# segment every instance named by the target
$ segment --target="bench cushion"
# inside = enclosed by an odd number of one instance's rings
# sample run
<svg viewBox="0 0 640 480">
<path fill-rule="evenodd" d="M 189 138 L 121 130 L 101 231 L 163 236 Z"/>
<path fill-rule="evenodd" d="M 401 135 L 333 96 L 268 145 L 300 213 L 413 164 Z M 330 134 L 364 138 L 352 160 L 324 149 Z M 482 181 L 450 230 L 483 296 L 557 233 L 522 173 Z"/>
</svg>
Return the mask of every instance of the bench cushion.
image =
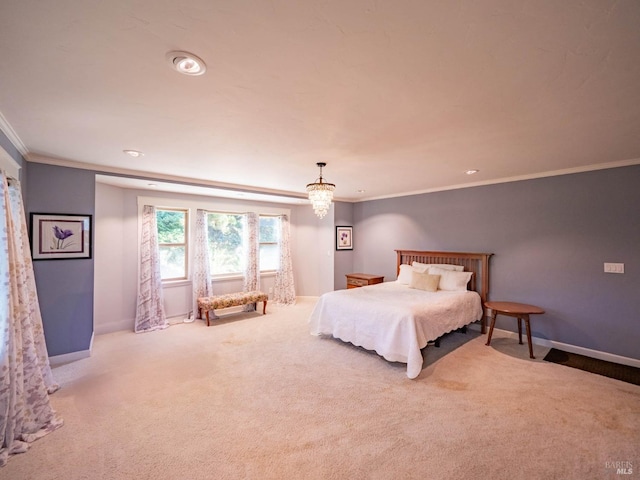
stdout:
<svg viewBox="0 0 640 480">
<path fill-rule="evenodd" d="M 202 297 L 198 298 L 198 307 L 205 310 L 219 309 L 242 305 L 259 302 L 268 301 L 268 295 L 260 291 L 251 291 L 249 292 L 243 292 L 207 297 Z"/>
</svg>

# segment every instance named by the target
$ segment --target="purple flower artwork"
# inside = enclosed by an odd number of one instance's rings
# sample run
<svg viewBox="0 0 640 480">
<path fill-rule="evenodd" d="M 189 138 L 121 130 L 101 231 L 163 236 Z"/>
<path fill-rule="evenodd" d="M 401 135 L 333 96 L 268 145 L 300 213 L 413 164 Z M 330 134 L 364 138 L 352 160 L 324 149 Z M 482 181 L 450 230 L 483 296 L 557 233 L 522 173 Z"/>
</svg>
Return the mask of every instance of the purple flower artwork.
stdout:
<svg viewBox="0 0 640 480">
<path fill-rule="evenodd" d="M 336 250 L 353 250 L 353 232 L 351 226 L 337 226 L 336 229 Z"/>
<path fill-rule="evenodd" d="M 73 235 L 72 231 L 67 229 L 63 229 L 56 225 L 51 228 L 53 228 L 55 240 L 52 241 L 51 250 L 63 250 L 73 245 L 75 243 L 71 240 L 67 243 L 67 239 Z"/>
<path fill-rule="evenodd" d="M 349 236 L 347 232 L 342 232 L 340 236 L 340 244 L 344 246 L 346 246 L 349 244 L 348 240 Z"/>
</svg>

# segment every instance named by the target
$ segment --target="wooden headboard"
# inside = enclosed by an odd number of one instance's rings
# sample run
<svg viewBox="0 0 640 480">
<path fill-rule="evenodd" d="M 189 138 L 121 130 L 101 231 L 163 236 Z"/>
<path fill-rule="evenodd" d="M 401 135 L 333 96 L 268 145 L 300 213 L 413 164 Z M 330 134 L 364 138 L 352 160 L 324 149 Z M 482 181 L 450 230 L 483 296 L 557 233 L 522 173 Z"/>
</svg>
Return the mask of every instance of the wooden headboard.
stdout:
<svg viewBox="0 0 640 480">
<path fill-rule="evenodd" d="M 485 333 L 486 323 L 484 304 L 488 299 L 489 291 L 489 259 L 494 254 L 486 253 L 448 252 L 405 250 L 395 250 L 397 254 L 397 272 L 399 275 L 400 265 L 405 264 L 411 265 L 413 261 L 428 264 L 451 264 L 464 266 L 464 271 L 474 272 L 469 283 L 469 288 L 478 292 L 481 298 L 483 310 L 482 329 L 482 333 Z"/>
</svg>

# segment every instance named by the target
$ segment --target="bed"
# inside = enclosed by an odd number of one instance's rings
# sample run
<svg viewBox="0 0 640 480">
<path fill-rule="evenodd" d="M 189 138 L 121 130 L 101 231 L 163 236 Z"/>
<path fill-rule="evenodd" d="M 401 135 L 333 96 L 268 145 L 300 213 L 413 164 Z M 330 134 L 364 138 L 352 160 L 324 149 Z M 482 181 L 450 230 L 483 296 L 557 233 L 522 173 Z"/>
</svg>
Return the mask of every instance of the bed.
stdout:
<svg viewBox="0 0 640 480">
<path fill-rule="evenodd" d="M 406 363 L 408 378 L 416 378 L 422 370 L 423 359 L 421 350 L 430 342 L 438 339 L 443 335 L 480 320 L 482 333 L 486 332 L 486 319 L 484 308 L 489 289 L 489 261 L 491 254 L 479 253 L 396 250 L 398 280 L 352 289 L 329 292 L 320 297 L 309 319 L 311 335 L 329 335 L 357 346 L 374 351 L 389 361 Z"/>
</svg>

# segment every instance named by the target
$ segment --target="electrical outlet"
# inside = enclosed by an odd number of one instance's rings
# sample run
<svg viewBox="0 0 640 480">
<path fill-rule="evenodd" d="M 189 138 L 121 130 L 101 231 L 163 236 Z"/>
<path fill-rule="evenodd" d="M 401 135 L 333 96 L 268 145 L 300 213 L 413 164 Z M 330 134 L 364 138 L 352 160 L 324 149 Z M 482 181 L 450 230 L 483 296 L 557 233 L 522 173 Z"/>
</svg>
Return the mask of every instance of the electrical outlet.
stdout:
<svg viewBox="0 0 640 480">
<path fill-rule="evenodd" d="M 605 262 L 604 265 L 604 272 L 607 273 L 614 273 L 623 274 L 624 272 L 624 263 L 609 263 Z"/>
</svg>

